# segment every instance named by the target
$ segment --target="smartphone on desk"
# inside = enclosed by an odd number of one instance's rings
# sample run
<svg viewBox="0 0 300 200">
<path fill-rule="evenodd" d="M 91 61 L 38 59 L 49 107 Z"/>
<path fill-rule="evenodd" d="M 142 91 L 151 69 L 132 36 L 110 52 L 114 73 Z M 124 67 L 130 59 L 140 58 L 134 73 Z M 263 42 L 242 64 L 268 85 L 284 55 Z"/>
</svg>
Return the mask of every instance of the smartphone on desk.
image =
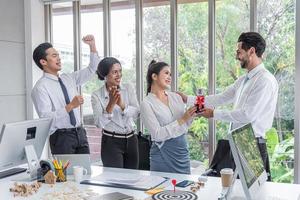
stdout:
<svg viewBox="0 0 300 200">
<path fill-rule="evenodd" d="M 188 186 L 194 183 L 193 181 L 185 180 L 183 181 L 182 181 L 176 184 L 176 187 L 182 187 L 183 188 Z"/>
</svg>

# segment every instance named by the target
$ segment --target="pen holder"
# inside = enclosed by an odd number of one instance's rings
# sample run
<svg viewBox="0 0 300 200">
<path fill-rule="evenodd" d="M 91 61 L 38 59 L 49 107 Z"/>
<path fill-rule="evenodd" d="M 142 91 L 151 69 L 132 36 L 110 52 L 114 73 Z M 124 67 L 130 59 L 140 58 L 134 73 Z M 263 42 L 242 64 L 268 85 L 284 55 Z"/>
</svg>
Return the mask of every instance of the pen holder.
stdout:
<svg viewBox="0 0 300 200">
<path fill-rule="evenodd" d="M 66 169 L 55 169 L 55 174 L 57 177 L 56 182 L 66 182 L 67 180 L 67 176 Z"/>
</svg>

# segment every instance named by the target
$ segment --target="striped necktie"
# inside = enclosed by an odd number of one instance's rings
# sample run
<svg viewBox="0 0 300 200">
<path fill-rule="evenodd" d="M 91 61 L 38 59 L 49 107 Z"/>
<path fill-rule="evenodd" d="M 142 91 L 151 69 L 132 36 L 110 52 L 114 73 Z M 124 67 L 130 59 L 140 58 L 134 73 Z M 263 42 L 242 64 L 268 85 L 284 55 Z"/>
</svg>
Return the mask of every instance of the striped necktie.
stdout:
<svg viewBox="0 0 300 200">
<path fill-rule="evenodd" d="M 69 96 L 68 95 L 67 90 L 64 84 L 61 79 L 61 78 L 58 77 L 58 80 L 60 84 L 61 88 L 63 92 L 66 104 L 69 104 L 70 102 Z M 72 109 L 69 113 L 70 119 L 71 124 L 74 126 L 76 126 L 76 120 L 75 115 L 73 110 Z"/>
</svg>

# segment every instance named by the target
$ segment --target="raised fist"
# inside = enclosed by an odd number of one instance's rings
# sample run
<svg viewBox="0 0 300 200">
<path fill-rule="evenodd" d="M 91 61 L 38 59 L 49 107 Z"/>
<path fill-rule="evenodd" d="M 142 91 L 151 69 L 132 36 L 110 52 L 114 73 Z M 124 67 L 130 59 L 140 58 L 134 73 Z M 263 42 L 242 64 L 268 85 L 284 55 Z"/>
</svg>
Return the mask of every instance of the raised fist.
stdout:
<svg viewBox="0 0 300 200">
<path fill-rule="evenodd" d="M 95 39 L 93 35 L 87 35 L 83 37 L 82 40 L 83 42 L 89 45 L 94 45 L 95 43 Z"/>
</svg>

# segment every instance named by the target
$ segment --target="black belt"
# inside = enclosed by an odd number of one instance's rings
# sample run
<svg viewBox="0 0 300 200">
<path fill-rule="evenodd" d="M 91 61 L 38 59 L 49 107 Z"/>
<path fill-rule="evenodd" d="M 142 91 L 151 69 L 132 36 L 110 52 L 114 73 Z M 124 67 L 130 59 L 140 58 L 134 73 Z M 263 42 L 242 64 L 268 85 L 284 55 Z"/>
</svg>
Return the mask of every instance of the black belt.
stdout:
<svg viewBox="0 0 300 200">
<path fill-rule="evenodd" d="M 58 131 L 61 132 L 59 131 L 64 132 L 77 132 L 83 129 L 83 127 L 79 126 L 80 127 L 70 128 L 65 128 L 55 130 Z"/>
<path fill-rule="evenodd" d="M 266 143 L 266 139 L 265 139 L 262 137 L 258 137 L 256 138 L 259 144 L 265 144 Z"/>
<path fill-rule="evenodd" d="M 131 131 L 131 132 L 127 134 L 123 134 L 114 132 L 108 131 L 104 129 L 103 130 L 103 134 L 107 136 L 119 138 L 128 138 L 134 135 L 134 131 Z"/>
</svg>

